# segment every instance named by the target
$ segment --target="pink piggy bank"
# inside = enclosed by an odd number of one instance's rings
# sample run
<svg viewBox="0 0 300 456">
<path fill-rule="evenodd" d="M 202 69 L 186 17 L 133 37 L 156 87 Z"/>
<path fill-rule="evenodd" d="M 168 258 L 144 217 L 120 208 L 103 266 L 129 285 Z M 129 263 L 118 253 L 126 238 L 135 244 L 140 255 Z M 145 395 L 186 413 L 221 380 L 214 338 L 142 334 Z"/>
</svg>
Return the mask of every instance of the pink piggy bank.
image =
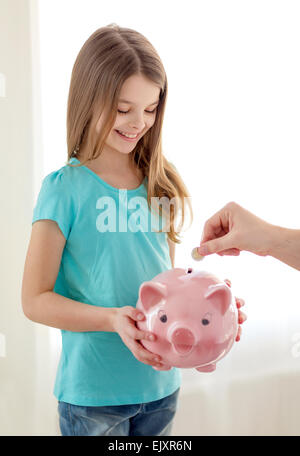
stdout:
<svg viewBox="0 0 300 456">
<path fill-rule="evenodd" d="M 155 334 L 157 339 L 153 342 L 144 340 L 140 341 L 146 349 L 161 356 L 162 367 L 152 367 L 158 370 L 168 370 L 173 367 L 186 368 L 195 368 L 201 372 L 210 372 L 215 370 L 217 362 L 229 352 L 235 340 L 238 330 L 238 314 L 235 299 L 229 286 L 209 272 L 188 270 L 176 268 L 163 272 L 141 285 L 139 291 L 139 297 L 136 307 L 145 314 L 146 319 L 135 323 L 139 329 L 149 331 Z"/>
</svg>

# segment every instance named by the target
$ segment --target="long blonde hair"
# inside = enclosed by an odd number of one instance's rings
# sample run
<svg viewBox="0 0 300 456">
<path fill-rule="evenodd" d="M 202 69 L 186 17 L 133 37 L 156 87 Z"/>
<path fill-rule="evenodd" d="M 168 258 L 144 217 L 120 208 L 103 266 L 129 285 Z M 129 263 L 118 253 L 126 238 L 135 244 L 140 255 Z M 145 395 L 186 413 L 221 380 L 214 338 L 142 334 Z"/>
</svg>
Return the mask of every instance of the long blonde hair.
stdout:
<svg viewBox="0 0 300 456">
<path fill-rule="evenodd" d="M 133 75 L 140 74 L 147 78 L 160 88 L 160 95 L 154 124 L 138 142 L 130 155 L 134 165 L 148 177 L 147 198 L 148 206 L 151 211 L 151 197 L 174 199 L 175 203 L 171 205 L 171 209 L 168 238 L 175 243 L 180 243 L 179 234 L 185 221 L 185 203 L 187 202 L 190 211 L 191 223 L 193 219 L 193 213 L 189 194 L 185 185 L 174 166 L 164 156 L 162 150 L 162 139 L 161 134 L 167 95 L 167 78 L 163 65 L 157 52 L 150 42 L 140 33 L 132 29 L 121 27 L 114 23 L 98 29 L 89 37 L 82 47 L 75 61 L 72 72 L 68 98 L 67 117 L 67 135 L 68 161 L 79 152 L 80 147 L 84 145 L 87 152 L 86 158 L 78 165 L 66 163 L 70 166 L 81 166 L 100 155 L 108 135 L 114 125 L 117 114 L 118 101 L 121 88 L 126 79 Z M 95 133 L 95 128 L 101 114 L 104 116 L 102 129 L 97 136 Z M 175 221 L 180 214 L 180 228 L 175 231 Z"/>
</svg>

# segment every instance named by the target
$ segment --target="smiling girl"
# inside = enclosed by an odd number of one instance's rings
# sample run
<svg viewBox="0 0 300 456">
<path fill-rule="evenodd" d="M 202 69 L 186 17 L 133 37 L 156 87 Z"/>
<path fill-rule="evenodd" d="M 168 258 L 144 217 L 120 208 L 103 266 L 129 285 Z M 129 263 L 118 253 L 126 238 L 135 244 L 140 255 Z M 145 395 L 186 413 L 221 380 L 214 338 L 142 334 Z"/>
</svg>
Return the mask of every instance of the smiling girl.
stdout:
<svg viewBox="0 0 300 456">
<path fill-rule="evenodd" d="M 68 99 L 67 128 L 68 159 L 66 165 L 44 177 L 33 214 L 32 231 L 25 264 L 22 288 L 22 304 L 25 315 L 32 321 L 61 329 L 62 349 L 54 390 L 57 400 L 62 435 L 169 435 L 176 410 L 181 378 L 180 369 L 160 370 L 159 357 L 145 349 L 139 341 L 152 335 L 137 329 L 136 325 L 140 312 L 135 308 L 140 285 L 174 265 L 174 245 L 180 241 L 174 224 L 177 218 L 184 222 L 186 197 L 192 217 L 188 191 L 176 170 L 162 154 L 162 127 L 167 95 L 167 78 L 161 61 L 155 49 L 143 35 L 133 30 L 113 24 L 96 30 L 84 44 L 78 55 L 73 68 Z M 114 202 L 117 214 L 125 208 L 124 191 L 127 199 L 141 197 L 146 201 L 145 216 L 150 217 L 152 197 L 176 198 L 177 204 L 171 212 L 170 228 L 167 232 L 160 230 L 120 230 L 120 219 L 116 215 L 116 230 L 107 229 L 99 224 L 106 197 Z M 132 214 L 129 203 L 125 211 L 128 221 Z"/>
</svg>

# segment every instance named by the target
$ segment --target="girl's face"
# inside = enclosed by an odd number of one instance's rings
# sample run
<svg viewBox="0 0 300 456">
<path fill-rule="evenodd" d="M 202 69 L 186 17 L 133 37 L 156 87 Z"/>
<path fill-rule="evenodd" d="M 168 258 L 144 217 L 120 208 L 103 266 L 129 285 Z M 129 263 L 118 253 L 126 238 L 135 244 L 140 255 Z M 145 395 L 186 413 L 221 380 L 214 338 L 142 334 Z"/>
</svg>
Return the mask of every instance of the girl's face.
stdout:
<svg viewBox="0 0 300 456">
<path fill-rule="evenodd" d="M 133 75 L 126 80 L 122 87 L 118 104 L 118 111 L 115 123 L 106 140 L 106 146 L 125 154 L 129 154 L 133 150 L 137 143 L 153 125 L 155 121 L 157 108 L 159 101 L 160 88 L 143 76 L 139 75 Z M 99 133 L 102 123 L 101 116 L 96 126 L 97 133 Z M 127 138 L 124 134 L 131 136 Z"/>
</svg>

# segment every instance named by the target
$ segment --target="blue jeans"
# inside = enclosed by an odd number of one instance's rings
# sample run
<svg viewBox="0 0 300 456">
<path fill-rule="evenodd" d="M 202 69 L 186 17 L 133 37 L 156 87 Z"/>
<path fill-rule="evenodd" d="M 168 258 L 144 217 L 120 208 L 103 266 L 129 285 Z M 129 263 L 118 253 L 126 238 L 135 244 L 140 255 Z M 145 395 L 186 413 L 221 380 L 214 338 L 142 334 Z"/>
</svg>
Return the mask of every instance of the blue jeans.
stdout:
<svg viewBox="0 0 300 456">
<path fill-rule="evenodd" d="M 168 436 L 171 432 L 174 416 L 176 412 L 178 396 L 180 387 L 174 393 L 162 399 L 145 403 L 114 406 L 79 406 L 59 401 L 58 406 L 60 430 L 63 436 Z"/>
</svg>

